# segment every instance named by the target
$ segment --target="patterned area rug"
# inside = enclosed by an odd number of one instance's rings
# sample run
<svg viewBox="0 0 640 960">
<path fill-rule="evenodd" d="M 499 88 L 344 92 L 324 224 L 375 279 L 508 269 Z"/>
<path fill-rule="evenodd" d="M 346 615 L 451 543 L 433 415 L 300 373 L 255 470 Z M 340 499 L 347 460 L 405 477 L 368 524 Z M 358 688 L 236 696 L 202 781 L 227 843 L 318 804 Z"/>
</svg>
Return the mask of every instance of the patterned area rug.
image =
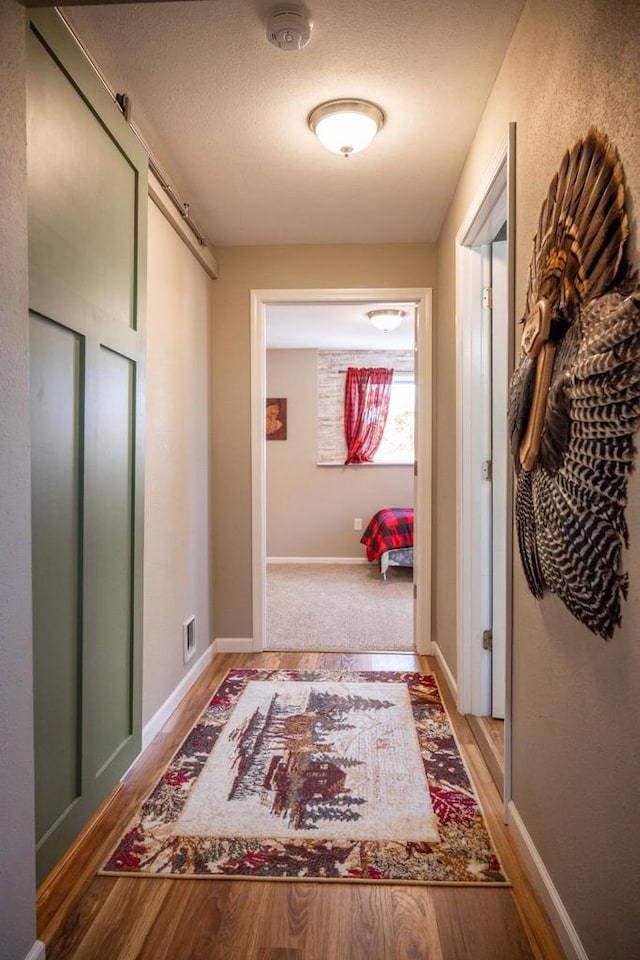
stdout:
<svg viewBox="0 0 640 960">
<path fill-rule="evenodd" d="M 285 879 L 496 885 L 508 883 L 495 852 L 433 675 L 416 673 L 299 671 L 246 669 L 230 671 L 149 798 L 142 807 L 103 868 L 102 873 L 191 877 Z"/>
</svg>

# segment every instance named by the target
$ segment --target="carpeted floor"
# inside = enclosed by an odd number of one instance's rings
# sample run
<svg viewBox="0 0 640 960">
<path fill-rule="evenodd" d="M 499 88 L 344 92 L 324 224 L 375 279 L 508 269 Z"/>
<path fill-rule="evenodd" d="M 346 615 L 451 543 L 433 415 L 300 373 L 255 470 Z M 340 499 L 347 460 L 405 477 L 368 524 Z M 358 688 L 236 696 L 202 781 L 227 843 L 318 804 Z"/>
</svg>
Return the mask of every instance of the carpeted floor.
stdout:
<svg viewBox="0 0 640 960">
<path fill-rule="evenodd" d="M 389 568 L 386 582 L 382 580 L 376 565 L 318 564 L 268 564 L 266 591 L 266 650 L 295 650 L 368 652 L 413 651 L 413 607 L 412 568 Z"/>
</svg>

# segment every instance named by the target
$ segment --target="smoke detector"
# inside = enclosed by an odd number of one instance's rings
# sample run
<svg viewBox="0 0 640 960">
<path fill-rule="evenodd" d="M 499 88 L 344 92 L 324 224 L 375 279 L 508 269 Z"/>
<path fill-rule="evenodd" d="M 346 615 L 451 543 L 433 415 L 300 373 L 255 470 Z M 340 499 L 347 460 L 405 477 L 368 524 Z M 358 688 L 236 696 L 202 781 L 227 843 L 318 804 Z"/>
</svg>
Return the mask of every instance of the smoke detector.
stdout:
<svg viewBox="0 0 640 960">
<path fill-rule="evenodd" d="M 298 10 L 287 10 L 274 13 L 270 18 L 267 24 L 267 37 L 272 44 L 282 50 L 300 50 L 309 42 L 312 28 L 312 22 L 306 14 Z"/>
</svg>

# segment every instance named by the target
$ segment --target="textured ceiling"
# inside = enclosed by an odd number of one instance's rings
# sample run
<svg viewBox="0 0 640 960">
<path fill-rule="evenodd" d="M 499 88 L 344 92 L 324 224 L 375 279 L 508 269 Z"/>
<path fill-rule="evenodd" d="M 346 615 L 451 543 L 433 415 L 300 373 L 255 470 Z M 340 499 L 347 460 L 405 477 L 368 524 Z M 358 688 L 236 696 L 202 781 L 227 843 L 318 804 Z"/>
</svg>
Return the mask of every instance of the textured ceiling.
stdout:
<svg viewBox="0 0 640 960">
<path fill-rule="evenodd" d="M 132 116 L 162 166 L 212 244 L 347 243 L 422 242 L 436 240 L 466 154 L 523 5 L 523 0 L 315 0 L 310 8 L 314 25 L 310 44 L 299 52 L 282 52 L 268 42 L 264 31 L 269 12 L 292 5 L 246 0 L 200 0 L 196 2 L 123 4 L 62 8 L 113 88 L 131 96 Z M 386 115 L 386 125 L 371 146 L 348 160 L 325 151 L 305 123 L 311 109 L 326 99 L 358 96 L 379 103 Z"/>
<path fill-rule="evenodd" d="M 268 349 L 307 349 L 311 348 L 341 350 L 411 350 L 414 346 L 415 308 L 413 303 L 381 303 L 376 301 L 344 304 L 333 303 L 269 304 L 266 311 L 266 344 Z M 367 311 L 389 306 L 395 309 L 403 309 L 406 315 L 395 330 L 387 332 L 377 330 L 366 315 Z"/>
</svg>

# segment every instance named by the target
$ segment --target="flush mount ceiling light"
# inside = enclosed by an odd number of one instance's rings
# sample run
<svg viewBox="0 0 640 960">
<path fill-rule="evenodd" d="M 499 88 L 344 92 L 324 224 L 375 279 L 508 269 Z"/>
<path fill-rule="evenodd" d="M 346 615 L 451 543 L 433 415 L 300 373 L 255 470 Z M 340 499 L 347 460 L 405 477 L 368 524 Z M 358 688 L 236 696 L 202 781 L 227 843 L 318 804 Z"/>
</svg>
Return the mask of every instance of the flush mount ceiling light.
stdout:
<svg viewBox="0 0 640 960">
<path fill-rule="evenodd" d="M 310 128 L 328 150 L 346 157 L 358 152 L 370 144 L 384 123 L 384 112 L 376 105 L 367 101 L 356 99 L 340 99 L 326 102 L 316 107 L 309 115 L 308 122 Z"/>
<path fill-rule="evenodd" d="M 403 319 L 407 314 L 405 310 L 385 308 L 370 311 L 365 314 L 377 329 L 388 332 L 397 328 Z"/>
</svg>

